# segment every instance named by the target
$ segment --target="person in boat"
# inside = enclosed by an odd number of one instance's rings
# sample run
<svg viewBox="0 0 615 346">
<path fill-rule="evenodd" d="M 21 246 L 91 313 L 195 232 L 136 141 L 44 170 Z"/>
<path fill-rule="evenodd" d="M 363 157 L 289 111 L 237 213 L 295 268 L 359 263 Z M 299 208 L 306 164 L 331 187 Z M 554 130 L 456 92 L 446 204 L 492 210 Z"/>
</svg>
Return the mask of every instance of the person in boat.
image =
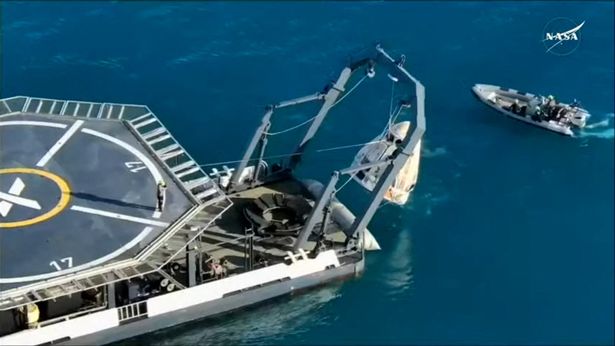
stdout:
<svg viewBox="0 0 615 346">
<path fill-rule="evenodd" d="M 538 121 L 542 121 L 543 113 L 543 112 L 540 106 L 536 106 L 535 109 L 534 115 L 532 117 L 533 120 Z"/>
<path fill-rule="evenodd" d="M 567 107 L 560 107 L 556 115 L 556 119 L 559 121 L 560 119 L 565 118 L 565 114 L 567 113 L 568 109 L 565 108 Z"/>
<path fill-rule="evenodd" d="M 554 117 L 557 112 L 556 107 L 558 104 L 558 103 L 555 98 L 551 95 L 549 95 L 548 98 L 547 106 L 548 112 L 547 112 L 549 115 Z"/>
<path fill-rule="evenodd" d="M 550 111 L 549 120 L 558 120 L 558 115 L 560 111 L 561 107 L 552 107 L 552 108 Z"/>
<path fill-rule="evenodd" d="M 518 114 L 519 110 L 520 110 L 519 101 L 518 99 L 515 99 L 514 103 L 511 104 L 510 109 L 512 113 L 517 114 Z"/>
</svg>

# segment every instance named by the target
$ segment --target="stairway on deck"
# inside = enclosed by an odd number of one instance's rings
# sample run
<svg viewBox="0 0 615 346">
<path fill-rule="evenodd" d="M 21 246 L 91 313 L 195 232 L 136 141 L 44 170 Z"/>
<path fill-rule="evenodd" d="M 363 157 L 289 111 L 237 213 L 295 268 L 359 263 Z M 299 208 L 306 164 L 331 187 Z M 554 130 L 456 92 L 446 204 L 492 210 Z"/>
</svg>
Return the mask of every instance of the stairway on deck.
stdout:
<svg viewBox="0 0 615 346">
<path fill-rule="evenodd" d="M 205 231 L 210 227 L 213 227 L 215 220 L 219 218 L 226 210 L 232 206 L 232 202 L 227 197 L 221 197 L 213 203 L 204 207 L 198 206 L 191 216 L 184 222 L 172 226 L 172 229 L 137 256 L 137 259 L 159 268 L 167 263 L 185 249 L 187 245 L 196 239 Z"/>
<path fill-rule="evenodd" d="M 181 186 L 191 194 L 195 199 L 201 203 L 223 196 L 224 194 L 219 188 L 216 182 L 209 177 L 201 168 L 200 166 L 175 139 L 153 113 L 149 112 L 127 122 L 132 131 L 138 135 L 138 136 L 148 148 L 166 167 L 181 184 Z"/>
</svg>

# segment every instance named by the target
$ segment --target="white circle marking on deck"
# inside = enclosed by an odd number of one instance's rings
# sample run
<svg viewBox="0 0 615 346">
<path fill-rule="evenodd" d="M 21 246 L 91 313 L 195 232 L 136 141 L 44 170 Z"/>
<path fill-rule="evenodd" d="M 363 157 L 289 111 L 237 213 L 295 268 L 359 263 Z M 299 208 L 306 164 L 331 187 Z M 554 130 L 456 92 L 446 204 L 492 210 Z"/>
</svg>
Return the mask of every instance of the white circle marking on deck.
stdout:
<svg viewBox="0 0 615 346">
<path fill-rule="evenodd" d="M 118 256 L 136 245 L 148 235 L 154 229 L 148 226 L 143 229 L 136 237 L 115 251 L 97 259 L 72 268 L 50 273 L 36 275 L 7 278 L 0 278 L 0 284 L 3 284 L 47 279 L 71 273 L 89 268 L 101 264 Z M 111 142 L 125 149 L 140 159 L 145 165 L 156 181 L 162 180 L 162 176 L 154 164 L 142 153 L 135 148 L 123 141 L 103 133 L 91 129 L 83 128 L 81 132 L 101 138 Z M 33 121 L 0 121 L 0 126 L 19 125 L 41 126 L 59 128 L 66 128 L 68 125 L 60 123 Z M 154 211 L 153 217 L 161 215 Z"/>
</svg>

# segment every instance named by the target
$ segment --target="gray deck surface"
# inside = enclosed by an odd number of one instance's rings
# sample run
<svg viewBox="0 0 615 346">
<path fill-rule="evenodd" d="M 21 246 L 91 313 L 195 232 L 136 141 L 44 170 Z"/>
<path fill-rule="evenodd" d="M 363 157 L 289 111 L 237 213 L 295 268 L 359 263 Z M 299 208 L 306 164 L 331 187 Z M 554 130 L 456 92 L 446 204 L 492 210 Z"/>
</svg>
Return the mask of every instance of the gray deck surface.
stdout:
<svg viewBox="0 0 615 346">
<path fill-rule="evenodd" d="M 279 193 L 304 196 L 310 200 L 311 197 L 299 182 L 291 179 L 243 191 L 229 196 L 233 202 L 233 206 L 217 221 L 214 226 L 207 229 L 200 238 L 201 243 L 200 248 L 209 255 L 218 259 L 226 259 L 235 265 L 242 266 L 244 259 L 244 242 L 242 238 L 245 234 L 245 230 L 249 225 L 243 213 L 245 207 L 259 197 L 265 194 Z M 287 256 L 287 251 L 292 251 L 292 247 L 297 238 L 293 236 L 286 236 L 266 238 L 255 235 L 254 246 L 255 254 L 264 257 L 271 263 L 277 263 Z M 327 228 L 328 239 L 340 243 L 345 240 L 345 236 L 337 224 L 331 222 Z M 306 245 L 306 249 L 313 250 L 316 241 L 311 240 Z M 213 246 L 226 241 L 230 242 L 219 246 Z"/>
<path fill-rule="evenodd" d="M 7 201 L 11 208 L 4 215 L 0 214 L 0 230 L 0 291 L 58 275 L 69 265 L 67 258 L 71 257 L 73 269 L 121 260 L 131 257 L 164 230 L 165 226 L 158 223 L 171 223 L 192 206 L 191 202 L 131 133 L 123 123 L 116 121 L 22 114 L 1 118 L 0 123 L 0 192 L 8 195 L 19 177 L 24 185 L 17 197 L 35 200 L 40 206 L 40 210 L 0 199 L 6 211 Z M 83 132 L 85 128 L 109 135 L 146 155 L 168 185 L 166 207 L 160 218 L 154 218 L 156 182 L 149 169 L 130 170 L 143 166 L 140 159 L 128 150 L 106 139 Z M 27 226 L 5 227 L 9 223 L 28 220 L 46 213 L 57 205 L 61 195 L 58 185 L 51 180 L 36 174 L 7 172 L 15 168 L 27 168 L 51 172 L 67 182 L 70 188 L 70 198 L 66 206 L 54 217 Z M 69 129 L 78 120 L 85 120 L 84 124 L 64 143 L 45 165 L 37 166 L 39 161 Z M 29 124 L 5 124 L 13 121 L 33 121 L 57 124 L 67 124 L 65 128 L 48 127 Z M 146 220 L 118 219 L 116 213 Z M 124 245 L 136 239 L 134 246 L 121 250 Z M 63 270 L 59 273 L 53 263 L 54 260 Z M 100 211 L 115 215 L 99 215 Z M 133 162 L 130 167 L 125 166 L 127 162 Z"/>
</svg>

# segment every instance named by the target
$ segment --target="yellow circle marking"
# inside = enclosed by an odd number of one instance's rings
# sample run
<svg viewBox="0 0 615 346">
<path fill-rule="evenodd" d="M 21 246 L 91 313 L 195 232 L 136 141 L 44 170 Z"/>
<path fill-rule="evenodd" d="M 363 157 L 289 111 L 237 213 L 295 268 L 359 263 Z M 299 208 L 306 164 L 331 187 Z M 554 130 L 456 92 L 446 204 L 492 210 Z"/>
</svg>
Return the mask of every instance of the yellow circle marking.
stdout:
<svg viewBox="0 0 615 346">
<path fill-rule="evenodd" d="M 61 192 L 61 196 L 56 206 L 47 212 L 39 216 L 29 219 L 20 221 L 0 223 L 0 228 L 12 228 L 28 226 L 42 222 L 54 217 L 62 211 L 68 204 L 70 200 L 70 188 L 67 182 L 59 176 L 49 172 L 37 169 L 25 168 L 10 168 L 8 169 L 0 169 L 0 175 L 5 174 L 14 174 L 18 173 L 39 175 L 52 181 L 57 185 Z"/>
</svg>

